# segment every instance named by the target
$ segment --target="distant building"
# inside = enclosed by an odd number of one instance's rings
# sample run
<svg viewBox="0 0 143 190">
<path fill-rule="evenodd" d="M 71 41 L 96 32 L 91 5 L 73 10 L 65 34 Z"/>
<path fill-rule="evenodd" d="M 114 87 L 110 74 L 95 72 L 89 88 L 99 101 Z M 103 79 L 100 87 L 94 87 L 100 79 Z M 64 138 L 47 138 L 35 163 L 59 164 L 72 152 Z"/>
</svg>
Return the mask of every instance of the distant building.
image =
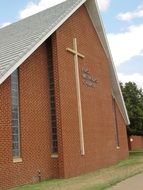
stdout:
<svg viewBox="0 0 143 190">
<path fill-rule="evenodd" d="M 129 136 L 129 149 L 132 150 L 139 150 L 143 149 L 143 136 Z"/>
</svg>

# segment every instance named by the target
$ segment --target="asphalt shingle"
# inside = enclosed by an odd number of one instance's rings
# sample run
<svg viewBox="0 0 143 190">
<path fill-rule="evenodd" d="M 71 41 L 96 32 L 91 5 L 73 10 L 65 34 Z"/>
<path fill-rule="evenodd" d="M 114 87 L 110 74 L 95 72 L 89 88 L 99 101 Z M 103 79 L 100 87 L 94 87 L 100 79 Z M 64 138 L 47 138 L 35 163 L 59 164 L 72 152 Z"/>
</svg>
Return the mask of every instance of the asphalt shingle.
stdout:
<svg viewBox="0 0 143 190">
<path fill-rule="evenodd" d="M 19 21 L 8 26 L 0 29 L 0 78 L 1 78 L 19 61 L 34 47 L 42 40 L 44 36 L 48 36 L 52 30 L 56 27 L 56 25 L 62 21 L 64 17 L 66 17 L 73 9 L 77 7 L 77 5 L 84 1 L 80 0 L 69 0 L 60 4 L 36 14 Z"/>
</svg>

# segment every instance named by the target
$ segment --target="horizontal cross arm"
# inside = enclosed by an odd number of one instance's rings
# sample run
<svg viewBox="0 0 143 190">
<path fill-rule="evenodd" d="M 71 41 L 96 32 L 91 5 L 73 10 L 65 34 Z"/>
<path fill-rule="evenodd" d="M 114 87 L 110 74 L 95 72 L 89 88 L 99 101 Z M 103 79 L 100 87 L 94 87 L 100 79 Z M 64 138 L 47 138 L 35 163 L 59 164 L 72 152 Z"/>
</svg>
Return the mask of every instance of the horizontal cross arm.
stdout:
<svg viewBox="0 0 143 190">
<path fill-rule="evenodd" d="M 74 54 L 76 54 L 76 51 L 71 49 L 72 48 L 66 48 L 66 50 Z"/>
<path fill-rule="evenodd" d="M 77 55 L 82 58 L 86 57 L 85 56 L 81 54 L 70 48 L 67 48 L 65 49 L 75 55 Z"/>
<path fill-rule="evenodd" d="M 82 58 L 86 57 L 85 56 L 79 53 L 77 53 L 78 56 Z"/>
</svg>

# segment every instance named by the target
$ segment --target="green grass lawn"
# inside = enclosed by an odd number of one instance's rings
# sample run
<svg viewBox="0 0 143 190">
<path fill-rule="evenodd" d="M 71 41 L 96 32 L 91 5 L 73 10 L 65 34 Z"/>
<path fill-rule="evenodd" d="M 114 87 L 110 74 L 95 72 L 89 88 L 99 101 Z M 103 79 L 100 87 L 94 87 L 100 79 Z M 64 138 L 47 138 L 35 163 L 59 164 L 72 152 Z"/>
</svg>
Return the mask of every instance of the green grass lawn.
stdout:
<svg viewBox="0 0 143 190">
<path fill-rule="evenodd" d="M 102 190 L 107 189 L 113 185 L 123 180 L 139 173 L 143 172 L 143 150 L 140 151 L 132 152 L 130 152 L 130 154 L 129 159 L 122 161 L 117 164 L 107 168 L 99 170 L 95 172 L 68 179 L 55 179 L 42 182 L 38 184 L 31 185 L 27 185 L 25 186 L 12 189 L 10 190 Z"/>
</svg>

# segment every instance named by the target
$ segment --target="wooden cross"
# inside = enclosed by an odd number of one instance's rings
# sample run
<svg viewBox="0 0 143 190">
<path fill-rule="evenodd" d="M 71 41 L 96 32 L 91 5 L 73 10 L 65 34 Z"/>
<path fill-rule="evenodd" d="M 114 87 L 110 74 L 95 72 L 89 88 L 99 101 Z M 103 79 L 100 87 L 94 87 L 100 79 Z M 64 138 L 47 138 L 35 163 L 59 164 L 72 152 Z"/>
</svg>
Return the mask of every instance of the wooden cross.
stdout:
<svg viewBox="0 0 143 190">
<path fill-rule="evenodd" d="M 73 40 L 73 49 L 69 48 L 66 49 L 66 50 L 74 55 L 74 63 L 75 71 L 76 87 L 77 97 L 78 111 L 79 125 L 80 141 L 80 145 L 81 155 L 85 155 L 84 139 L 83 128 L 82 110 L 81 101 L 80 85 L 79 69 L 78 61 L 78 57 L 82 58 L 86 57 L 85 56 L 78 52 L 77 47 L 77 40 L 75 37 Z"/>
</svg>

